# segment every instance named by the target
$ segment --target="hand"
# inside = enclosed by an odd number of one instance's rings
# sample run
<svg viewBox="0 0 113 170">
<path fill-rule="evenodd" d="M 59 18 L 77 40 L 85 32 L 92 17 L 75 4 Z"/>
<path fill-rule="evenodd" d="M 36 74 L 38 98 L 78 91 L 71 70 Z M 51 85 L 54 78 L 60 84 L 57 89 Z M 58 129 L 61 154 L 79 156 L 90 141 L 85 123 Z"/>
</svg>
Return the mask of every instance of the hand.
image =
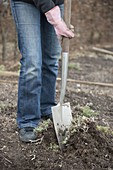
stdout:
<svg viewBox="0 0 113 170">
<path fill-rule="evenodd" d="M 59 40 L 60 38 L 61 40 L 61 36 L 62 36 L 69 38 L 73 38 L 74 36 L 74 32 L 73 34 L 74 29 L 73 28 L 75 27 L 71 26 L 71 29 L 68 28 L 66 24 L 61 17 L 61 15 L 60 8 L 57 6 L 47 12 L 45 14 L 47 19 L 49 23 L 53 25 L 55 30 Z"/>
<path fill-rule="evenodd" d="M 60 42 L 61 44 L 63 40 L 63 38 L 64 36 L 62 35 L 57 34 L 57 29 L 56 32 L 58 39 Z M 73 32 L 72 33 L 74 34 L 75 37 L 74 30 L 74 26 L 72 25 L 70 25 L 69 30 Z M 67 37 L 70 38 L 71 38 L 71 37 Z M 66 37 L 67 36 L 65 36 L 65 37 Z M 74 37 L 72 37 L 72 38 L 73 38 Z"/>
<path fill-rule="evenodd" d="M 69 29 L 74 33 L 75 30 L 73 25 L 70 25 Z"/>
<path fill-rule="evenodd" d="M 73 38 L 74 36 L 73 28 L 74 27 L 70 26 L 70 30 L 62 19 L 61 22 L 60 22 L 56 25 L 54 26 L 58 39 L 61 39 L 61 37 Z"/>
</svg>

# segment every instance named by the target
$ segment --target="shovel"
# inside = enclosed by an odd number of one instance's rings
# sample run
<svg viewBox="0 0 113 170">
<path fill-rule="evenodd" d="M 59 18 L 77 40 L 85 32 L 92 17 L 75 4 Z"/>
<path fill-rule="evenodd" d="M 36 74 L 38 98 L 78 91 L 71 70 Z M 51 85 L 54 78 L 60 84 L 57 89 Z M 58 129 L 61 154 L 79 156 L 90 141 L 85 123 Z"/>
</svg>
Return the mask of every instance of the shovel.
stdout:
<svg viewBox="0 0 113 170">
<path fill-rule="evenodd" d="M 65 103 L 63 102 L 64 100 L 66 89 L 67 78 L 68 66 L 69 47 L 69 38 L 63 38 L 62 51 L 62 68 L 61 85 L 60 100 L 58 104 L 56 106 L 52 107 L 52 113 L 53 121 L 55 129 L 56 135 L 59 145 L 59 146 L 62 151 L 63 147 L 63 143 L 65 140 L 67 136 L 68 132 L 69 129 L 72 121 L 72 116 L 71 112 L 70 103 Z M 65 6 L 64 13 L 64 19 L 68 27 L 70 26 L 71 12 L 71 0 L 64 0 L 64 8 Z"/>
</svg>

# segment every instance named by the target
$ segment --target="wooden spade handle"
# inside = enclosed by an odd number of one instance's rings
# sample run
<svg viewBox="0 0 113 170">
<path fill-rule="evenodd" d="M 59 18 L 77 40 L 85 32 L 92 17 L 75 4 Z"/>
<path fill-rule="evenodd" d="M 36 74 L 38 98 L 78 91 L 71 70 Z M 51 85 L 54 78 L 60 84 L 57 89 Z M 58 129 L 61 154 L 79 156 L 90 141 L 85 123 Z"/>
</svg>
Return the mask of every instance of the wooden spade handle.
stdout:
<svg viewBox="0 0 113 170">
<path fill-rule="evenodd" d="M 71 0 L 64 0 L 64 20 L 67 26 L 70 27 L 71 15 Z M 69 38 L 65 38 L 64 36 L 63 41 L 62 48 L 62 52 L 64 52 L 69 53 L 69 49 L 70 39 Z"/>
</svg>

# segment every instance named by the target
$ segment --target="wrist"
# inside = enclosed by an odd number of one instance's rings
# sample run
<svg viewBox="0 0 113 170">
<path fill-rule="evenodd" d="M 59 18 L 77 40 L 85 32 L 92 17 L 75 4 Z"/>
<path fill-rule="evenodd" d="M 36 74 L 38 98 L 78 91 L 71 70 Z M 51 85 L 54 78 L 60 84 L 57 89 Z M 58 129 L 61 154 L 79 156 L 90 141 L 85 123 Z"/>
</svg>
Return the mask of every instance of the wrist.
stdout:
<svg viewBox="0 0 113 170">
<path fill-rule="evenodd" d="M 49 23 L 53 25 L 57 25 L 62 19 L 61 18 L 61 12 L 59 7 L 57 6 L 56 6 L 50 10 L 49 11 L 45 13 L 45 15 Z"/>
</svg>

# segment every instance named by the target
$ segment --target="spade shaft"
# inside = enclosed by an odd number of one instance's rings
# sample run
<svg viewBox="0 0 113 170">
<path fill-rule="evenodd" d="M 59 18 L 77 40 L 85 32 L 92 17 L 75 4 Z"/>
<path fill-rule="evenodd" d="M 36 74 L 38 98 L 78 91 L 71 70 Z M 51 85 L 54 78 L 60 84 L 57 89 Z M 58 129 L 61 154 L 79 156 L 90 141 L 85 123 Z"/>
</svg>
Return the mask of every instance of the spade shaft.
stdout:
<svg viewBox="0 0 113 170">
<path fill-rule="evenodd" d="M 60 100 L 58 104 L 57 105 L 52 107 L 52 111 L 53 121 L 55 129 L 56 134 L 61 151 L 63 148 L 63 142 L 67 136 L 68 132 L 69 129 L 72 121 L 72 116 L 71 112 L 70 103 L 64 103 L 64 99 L 66 90 L 67 74 L 68 70 L 68 65 L 69 47 L 69 42 L 70 42 L 69 38 L 63 38 L 62 51 L 62 68 L 61 85 Z M 68 27 L 70 26 L 71 14 L 71 0 L 64 0 L 64 19 Z"/>
<path fill-rule="evenodd" d="M 69 50 L 70 41 L 69 38 L 65 38 L 64 36 L 63 40 L 62 49 L 62 72 L 61 87 L 60 100 L 60 104 L 63 104 L 63 101 L 65 96 L 66 88 L 67 80 L 68 66 Z M 70 27 L 71 15 L 71 0 L 64 0 L 64 19 L 68 27 Z"/>
</svg>

